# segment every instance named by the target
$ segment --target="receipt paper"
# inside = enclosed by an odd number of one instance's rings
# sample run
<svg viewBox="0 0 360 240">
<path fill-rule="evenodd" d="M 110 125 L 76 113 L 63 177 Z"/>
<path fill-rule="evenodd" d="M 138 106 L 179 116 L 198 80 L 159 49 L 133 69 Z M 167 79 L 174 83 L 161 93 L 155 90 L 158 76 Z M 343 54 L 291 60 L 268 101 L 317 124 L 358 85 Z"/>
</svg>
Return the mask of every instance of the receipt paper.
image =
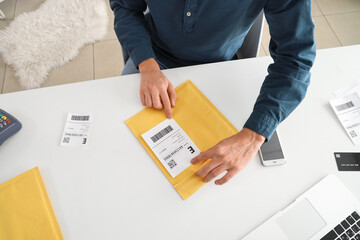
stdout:
<svg viewBox="0 0 360 240">
<path fill-rule="evenodd" d="M 349 95 L 340 97 L 329 101 L 337 116 L 345 129 L 348 135 L 354 144 L 360 144 L 360 97 L 358 92 L 354 92 Z"/>
<path fill-rule="evenodd" d="M 92 115 L 88 114 L 75 114 L 69 113 L 67 119 L 62 137 L 60 145 L 62 146 L 79 147 L 83 147 L 87 145 L 88 144 L 88 140 L 91 124 L 92 126 Z"/>
</svg>

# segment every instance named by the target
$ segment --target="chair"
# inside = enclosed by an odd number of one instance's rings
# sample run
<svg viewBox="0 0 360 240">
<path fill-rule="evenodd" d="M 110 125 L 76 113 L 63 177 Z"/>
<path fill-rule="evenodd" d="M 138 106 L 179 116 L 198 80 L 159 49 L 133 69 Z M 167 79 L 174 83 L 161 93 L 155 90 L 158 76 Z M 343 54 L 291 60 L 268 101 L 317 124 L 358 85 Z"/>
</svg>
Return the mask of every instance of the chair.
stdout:
<svg viewBox="0 0 360 240">
<path fill-rule="evenodd" d="M 262 10 L 256 19 L 254 23 L 247 34 L 241 47 L 237 52 L 236 54 L 239 60 L 240 59 L 258 57 L 259 55 L 261 45 L 261 41 L 263 29 L 264 14 Z"/>
<path fill-rule="evenodd" d="M 263 29 L 264 14 L 262 10 L 255 20 L 253 24 L 245 38 L 241 47 L 236 53 L 236 55 L 237 59 L 241 59 L 258 57 L 259 55 L 260 48 Z M 129 57 L 128 53 L 122 48 L 123 57 L 124 63 L 125 64 Z M 145 15 L 148 11 L 148 8 L 144 13 Z"/>
</svg>

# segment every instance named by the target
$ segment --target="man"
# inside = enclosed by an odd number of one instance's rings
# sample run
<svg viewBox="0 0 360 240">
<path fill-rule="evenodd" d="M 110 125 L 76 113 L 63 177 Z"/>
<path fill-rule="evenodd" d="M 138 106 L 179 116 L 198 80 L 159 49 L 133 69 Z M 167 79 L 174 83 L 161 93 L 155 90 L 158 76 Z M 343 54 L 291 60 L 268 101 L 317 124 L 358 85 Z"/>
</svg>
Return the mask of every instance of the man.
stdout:
<svg viewBox="0 0 360 240">
<path fill-rule="evenodd" d="M 131 56 L 124 68 L 123 74 L 128 74 L 140 71 L 141 76 L 140 93 L 141 102 L 144 106 L 164 109 L 167 117 L 172 118 L 171 107 L 175 107 L 176 94 L 171 83 L 161 71 L 161 69 L 230 60 L 241 46 L 244 38 L 258 14 L 263 10 L 270 28 L 271 38 L 269 49 L 274 62 L 268 66 L 268 75 L 265 79 L 252 112 L 242 130 L 233 136 L 223 140 L 216 145 L 192 160 L 192 165 L 212 158 L 212 160 L 196 173 L 206 182 L 209 182 L 225 171 L 228 172 L 220 179 L 216 180 L 215 184 L 221 185 L 228 181 L 251 161 L 264 141 L 270 139 L 277 126 L 297 107 L 304 97 L 310 80 L 310 75 L 309 71 L 313 63 L 315 56 L 314 27 L 311 16 L 311 0 L 203 0 L 109 0 L 115 16 L 114 29 L 123 48 Z M 150 12 L 144 16 L 143 12 L 148 8 Z M 236 111 L 236 102 L 233 109 Z"/>
</svg>

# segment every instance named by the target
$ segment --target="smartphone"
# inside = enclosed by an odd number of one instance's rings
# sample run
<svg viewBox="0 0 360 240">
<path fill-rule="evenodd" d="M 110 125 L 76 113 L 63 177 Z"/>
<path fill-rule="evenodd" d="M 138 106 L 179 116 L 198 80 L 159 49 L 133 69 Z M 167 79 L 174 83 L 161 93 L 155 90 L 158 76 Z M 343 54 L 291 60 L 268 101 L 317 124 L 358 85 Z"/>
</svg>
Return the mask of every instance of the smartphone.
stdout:
<svg viewBox="0 0 360 240">
<path fill-rule="evenodd" d="M 286 162 L 281 146 L 277 132 L 278 131 L 275 131 L 272 137 L 268 142 L 264 142 L 262 146 L 260 147 L 259 152 L 262 163 L 265 166 L 272 166 L 285 164 Z"/>
</svg>

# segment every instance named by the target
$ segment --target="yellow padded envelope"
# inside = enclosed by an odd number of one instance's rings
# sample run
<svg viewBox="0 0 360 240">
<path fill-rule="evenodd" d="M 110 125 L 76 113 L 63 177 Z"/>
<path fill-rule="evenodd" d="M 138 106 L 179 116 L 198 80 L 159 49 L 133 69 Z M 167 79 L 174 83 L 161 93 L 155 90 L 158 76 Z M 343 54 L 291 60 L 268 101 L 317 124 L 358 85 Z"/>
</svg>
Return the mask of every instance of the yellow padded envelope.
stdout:
<svg viewBox="0 0 360 240">
<path fill-rule="evenodd" d="M 178 97 L 175 108 L 173 108 L 173 118 L 188 135 L 202 152 L 212 147 L 220 141 L 237 133 L 238 131 L 221 113 L 200 91 L 189 79 L 175 89 Z M 144 140 L 141 135 L 166 119 L 164 110 L 160 111 L 152 108 L 146 108 L 141 111 L 126 121 L 126 123 L 133 133 L 174 187 L 183 199 L 185 200 L 189 197 L 205 184 L 200 177 L 195 174 L 207 161 L 201 164 L 192 165 L 186 169 L 173 179 L 166 169 L 158 159 Z"/>
<path fill-rule="evenodd" d="M 63 239 L 60 229 L 57 222 L 40 175 L 38 168 L 36 167 L 0 185 L 0 239 L 8 239 L 45 240 L 58 240 Z"/>
</svg>

